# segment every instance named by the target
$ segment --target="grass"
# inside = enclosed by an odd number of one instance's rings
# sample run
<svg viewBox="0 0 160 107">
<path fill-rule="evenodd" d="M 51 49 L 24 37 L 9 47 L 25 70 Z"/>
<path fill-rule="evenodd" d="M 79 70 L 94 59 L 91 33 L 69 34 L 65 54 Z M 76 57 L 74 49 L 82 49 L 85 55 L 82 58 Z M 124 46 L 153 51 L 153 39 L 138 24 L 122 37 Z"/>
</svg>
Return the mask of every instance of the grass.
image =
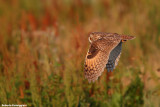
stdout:
<svg viewBox="0 0 160 107">
<path fill-rule="evenodd" d="M 12 0 L 10 1 L 0 1 L 0 72 L 0 105 L 5 104 L 26 104 L 30 106 L 40 107 L 44 106 L 63 107 L 143 107 L 159 107 L 160 93 L 160 72 L 157 71 L 160 67 L 160 16 L 159 12 L 160 2 L 157 0 L 144 0 L 138 1 L 124 0 L 120 1 L 116 0 L 102 0 L 98 1 L 90 0 L 77 0 L 73 1 L 69 0 L 45 0 L 33 0 Z M 136 35 L 136 39 L 124 43 L 120 60 L 117 66 L 109 80 L 106 79 L 107 74 L 106 69 L 100 79 L 94 83 L 89 84 L 84 77 L 83 66 L 86 53 L 89 45 L 88 40 L 88 34 L 95 31 L 110 32 L 115 32 L 121 34 Z"/>
</svg>

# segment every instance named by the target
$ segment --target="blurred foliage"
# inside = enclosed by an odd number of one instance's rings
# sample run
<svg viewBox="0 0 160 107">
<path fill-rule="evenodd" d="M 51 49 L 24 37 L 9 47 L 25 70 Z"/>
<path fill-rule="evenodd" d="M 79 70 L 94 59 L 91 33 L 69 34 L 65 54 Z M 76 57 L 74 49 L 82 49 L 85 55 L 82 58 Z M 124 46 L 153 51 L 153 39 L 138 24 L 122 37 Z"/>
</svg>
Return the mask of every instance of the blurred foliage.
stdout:
<svg viewBox="0 0 160 107">
<path fill-rule="evenodd" d="M 98 0 L 100 1 L 92 0 L 0 0 L 0 104 L 27 104 L 27 106 L 44 107 L 115 107 L 160 107 L 160 83 L 160 32 L 160 1 L 158 0 Z M 121 34 L 133 35 L 137 38 L 123 44 L 123 49 L 119 63 L 112 75 L 108 74 L 105 70 L 99 80 L 94 83 L 89 84 L 85 78 L 84 79 L 83 66 L 85 57 L 88 47 L 88 33 L 97 31 L 118 33 Z"/>
<path fill-rule="evenodd" d="M 127 107 L 141 107 L 143 104 L 143 88 L 144 90 L 143 86 L 143 82 L 142 84 L 140 78 L 137 77 L 135 81 L 132 82 L 125 93 L 123 97 L 124 106 Z"/>
</svg>

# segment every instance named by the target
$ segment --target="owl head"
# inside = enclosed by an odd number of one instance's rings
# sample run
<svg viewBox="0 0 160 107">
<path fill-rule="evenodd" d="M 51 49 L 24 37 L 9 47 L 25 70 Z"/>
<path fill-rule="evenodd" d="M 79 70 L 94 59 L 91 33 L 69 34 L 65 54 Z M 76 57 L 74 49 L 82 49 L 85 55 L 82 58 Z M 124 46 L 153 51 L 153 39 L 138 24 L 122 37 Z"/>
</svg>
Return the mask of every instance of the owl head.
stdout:
<svg viewBox="0 0 160 107">
<path fill-rule="evenodd" d="M 99 34 L 97 34 L 94 32 L 90 34 L 88 39 L 90 43 L 91 43 L 98 40 L 99 39 L 101 39 L 103 37 Z"/>
</svg>

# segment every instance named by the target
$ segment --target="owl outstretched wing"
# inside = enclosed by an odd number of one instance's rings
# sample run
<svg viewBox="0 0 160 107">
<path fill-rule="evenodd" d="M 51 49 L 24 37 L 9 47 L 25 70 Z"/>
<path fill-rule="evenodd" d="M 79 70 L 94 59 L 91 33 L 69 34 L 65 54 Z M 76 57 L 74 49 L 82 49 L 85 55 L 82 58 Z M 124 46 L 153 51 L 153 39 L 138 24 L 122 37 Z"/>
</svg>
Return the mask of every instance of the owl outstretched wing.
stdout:
<svg viewBox="0 0 160 107">
<path fill-rule="evenodd" d="M 121 54 L 122 46 L 122 42 L 120 42 L 110 53 L 108 61 L 106 65 L 107 70 L 108 72 L 113 71 L 114 68 L 115 70 L 116 65 L 117 65 Z"/>
<path fill-rule="evenodd" d="M 87 53 L 85 60 L 84 69 L 85 78 L 87 78 L 89 82 L 93 82 L 98 79 L 98 78 L 102 73 L 103 72 L 106 65 L 106 62 L 108 62 L 109 57 L 111 50 L 115 48 L 120 42 L 120 39 L 113 40 L 107 39 L 102 39 L 98 40 L 92 43 L 90 47 L 88 52 Z"/>
<path fill-rule="evenodd" d="M 107 71 L 110 72 L 111 71 L 112 73 L 113 70 L 113 68 L 114 70 L 117 65 L 121 54 L 122 47 L 122 43 L 128 40 L 134 39 L 135 37 L 134 36 L 122 35 L 115 34 L 113 35 L 118 35 L 121 39 L 121 41 L 110 53 L 108 61 L 106 65 Z"/>
</svg>

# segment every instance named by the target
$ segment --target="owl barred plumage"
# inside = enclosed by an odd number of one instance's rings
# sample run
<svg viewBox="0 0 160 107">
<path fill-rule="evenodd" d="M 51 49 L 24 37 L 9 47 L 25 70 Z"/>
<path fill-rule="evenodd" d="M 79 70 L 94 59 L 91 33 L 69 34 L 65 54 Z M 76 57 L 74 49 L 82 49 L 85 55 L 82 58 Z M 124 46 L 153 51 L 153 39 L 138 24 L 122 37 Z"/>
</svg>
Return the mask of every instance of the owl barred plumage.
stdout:
<svg viewBox="0 0 160 107">
<path fill-rule="evenodd" d="M 122 40 L 110 53 L 109 57 L 108 62 L 106 65 L 107 71 L 110 72 L 108 71 L 113 71 L 113 70 L 118 63 L 118 61 L 120 57 L 122 45 Z"/>
<path fill-rule="evenodd" d="M 105 66 L 107 68 L 108 72 L 113 70 L 117 64 L 119 60 L 121 52 L 122 44 L 124 42 L 128 40 L 134 39 L 135 38 L 134 36 L 120 35 L 116 33 L 108 33 L 98 32 L 94 32 L 90 34 L 89 39 L 90 44 L 91 44 L 88 52 L 87 53 L 85 60 L 84 68 L 85 78 L 87 78 L 89 82 L 93 82 L 98 79 L 98 78 L 104 70 Z"/>
</svg>

